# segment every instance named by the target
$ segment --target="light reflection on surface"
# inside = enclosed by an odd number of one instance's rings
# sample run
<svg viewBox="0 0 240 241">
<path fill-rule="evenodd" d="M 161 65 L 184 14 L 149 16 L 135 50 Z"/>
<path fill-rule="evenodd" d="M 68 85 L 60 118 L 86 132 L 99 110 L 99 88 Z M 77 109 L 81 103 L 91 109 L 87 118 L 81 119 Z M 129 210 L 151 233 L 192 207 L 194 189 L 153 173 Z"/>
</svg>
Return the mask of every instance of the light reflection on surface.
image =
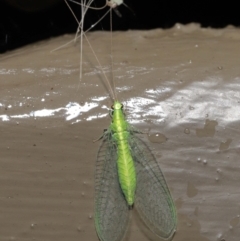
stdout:
<svg viewBox="0 0 240 241">
<path fill-rule="evenodd" d="M 104 104 L 104 101 L 110 97 L 108 96 L 94 96 L 90 101 L 80 104 L 76 102 L 70 102 L 65 105 L 61 107 L 51 108 L 46 108 L 46 104 L 44 107 L 37 107 L 37 109 L 26 113 L 26 109 L 19 108 L 14 107 L 26 107 L 26 103 L 21 102 L 17 104 L 12 108 L 12 105 L 5 105 L 1 103 L 0 106 L 4 107 L 5 106 L 13 111 L 17 111 L 17 112 L 0 115 L 0 120 L 5 121 L 10 121 L 16 119 L 38 118 L 57 117 L 63 118 L 67 121 L 74 120 L 73 123 L 76 123 L 83 120 L 90 121 L 97 119 L 104 118 L 109 115 L 110 108 Z M 124 109 L 126 116 L 128 120 L 131 124 L 136 124 L 141 123 L 148 119 L 157 114 L 158 115 L 157 122 L 161 122 L 166 116 L 161 105 L 156 103 L 156 101 L 150 98 L 138 97 L 133 97 L 124 101 L 123 100 Z M 39 101 L 45 104 L 45 99 L 41 98 Z M 98 108 L 97 111 L 92 112 L 93 108 Z M 31 99 L 29 96 L 27 99 Z M 31 106 L 34 107 L 34 105 Z"/>
<path fill-rule="evenodd" d="M 208 118 L 213 119 L 221 119 L 224 114 L 224 121 L 237 121 L 239 118 L 238 111 L 240 100 L 239 92 L 233 91 L 239 87 L 235 82 L 229 81 L 225 83 L 222 78 L 216 78 L 215 82 L 211 81 L 212 77 L 208 79 L 191 83 L 175 91 L 180 82 L 172 82 L 168 87 L 164 86 L 158 86 L 154 88 L 150 88 L 143 90 L 143 92 L 131 97 L 125 92 L 130 91 L 133 87 L 124 85 L 117 88 L 118 95 L 123 103 L 127 119 L 132 124 L 137 124 L 150 121 L 154 123 L 162 122 L 167 119 L 170 126 L 174 125 L 176 118 L 179 124 L 195 120 Z M 95 95 L 83 104 L 73 101 L 69 103 L 70 96 L 66 101 L 53 107 L 47 105 L 47 99 L 42 96 L 39 100 L 32 97 L 23 97 L 25 100 L 20 99 L 15 95 L 15 99 L 6 99 L 0 103 L 3 111 L 0 115 L 0 120 L 5 121 L 10 121 L 13 119 L 18 119 L 52 117 L 59 117 L 69 121 L 74 119 L 74 123 L 84 120 L 91 121 L 99 118 L 103 118 L 109 114 L 110 101 L 108 94 L 104 95 Z M 47 91 L 44 95 L 50 97 L 51 95 L 58 96 L 60 100 L 63 98 L 62 93 L 56 92 L 51 92 Z M 27 110 L 24 108 L 27 106 L 35 109 Z M 219 91 L 219 86 L 221 86 L 222 92 Z M 94 111 L 90 111 L 94 108 L 98 108 Z M 126 98 L 121 98 L 124 94 Z M 26 100 L 32 101 L 27 103 Z M 7 113 L 4 108 L 8 109 Z M 38 102 L 41 102 L 40 107 Z"/>
<path fill-rule="evenodd" d="M 45 108 L 40 110 L 32 111 L 28 114 L 24 113 L 25 114 L 11 115 L 0 115 L 0 119 L 2 119 L 2 121 L 9 121 L 12 119 L 23 119 L 32 117 L 36 118 L 37 117 L 46 117 L 57 116 L 57 114 L 58 114 L 65 117 L 67 121 L 71 120 L 80 116 L 83 112 L 87 112 L 94 108 L 98 106 L 98 104 L 96 103 L 90 103 L 86 102 L 83 106 L 75 102 L 70 102 L 64 107 L 62 107 L 54 109 L 47 109 Z M 90 117 L 93 118 L 95 117 Z"/>
</svg>

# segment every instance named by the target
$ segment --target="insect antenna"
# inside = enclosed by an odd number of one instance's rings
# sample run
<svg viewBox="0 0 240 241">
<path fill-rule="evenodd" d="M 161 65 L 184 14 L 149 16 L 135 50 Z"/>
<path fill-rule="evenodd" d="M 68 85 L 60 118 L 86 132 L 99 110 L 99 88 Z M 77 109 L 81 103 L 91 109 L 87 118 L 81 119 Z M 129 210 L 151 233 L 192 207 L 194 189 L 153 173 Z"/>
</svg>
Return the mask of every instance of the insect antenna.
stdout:
<svg viewBox="0 0 240 241">
<path fill-rule="evenodd" d="M 110 29 L 111 35 L 110 40 L 111 38 L 110 47 L 110 51 L 111 65 L 112 83 L 112 87 L 108 78 L 103 70 L 103 68 L 93 48 L 86 35 L 86 32 L 81 31 L 83 33 L 93 54 L 94 55 L 97 62 L 104 77 L 105 81 L 106 84 L 110 94 L 110 98 L 111 97 L 113 101 L 117 100 L 117 96 L 116 91 L 114 79 L 113 68 L 113 54 L 112 45 L 113 47 L 112 40 L 112 9 L 116 8 L 117 5 L 113 5 L 109 4 L 111 2 L 107 0 L 106 1 L 106 5 L 104 6 L 108 6 L 110 7 L 106 14 L 100 19 L 97 23 L 101 21 L 110 11 Z"/>
<path fill-rule="evenodd" d="M 69 9 L 74 17 L 78 25 L 78 26 L 74 39 L 63 45 L 51 51 L 52 52 L 56 51 L 68 45 L 73 42 L 76 42 L 80 37 L 80 50 L 79 81 L 78 89 L 79 89 L 82 78 L 83 66 L 82 68 L 83 52 L 83 37 L 85 38 L 97 62 L 104 77 L 107 89 L 108 89 L 110 96 L 113 101 L 117 100 L 117 96 L 116 91 L 114 79 L 113 68 L 113 62 L 112 45 L 113 47 L 112 40 L 112 9 L 116 10 L 117 6 L 121 5 L 121 4 L 125 5 L 122 0 L 106 0 L 106 2 L 104 6 L 100 7 L 92 7 L 91 4 L 95 1 L 93 0 L 81 0 L 81 2 L 78 2 L 74 0 L 64 0 Z M 86 33 L 96 26 L 98 23 L 102 21 L 109 12 L 110 12 L 110 20 L 111 42 L 111 52 L 110 56 L 111 60 L 112 86 L 111 86 L 110 82 L 105 73 L 103 70 L 102 66 L 95 52 L 86 35 Z M 103 9 L 108 6 L 110 8 L 109 9 L 98 21 L 91 25 L 88 29 L 84 31 L 84 20 L 87 13 L 88 9 L 99 10 Z M 69 2 L 71 2 L 81 6 L 81 20 L 79 20 L 70 5 Z"/>
<path fill-rule="evenodd" d="M 105 79 L 106 84 L 108 89 L 110 93 L 110 97 L 111 97 L 113 101 L 116 100 L 117 100 L 117 96 L 116 95 L 114 87 L 113 89 L 112 87 L 109 80 L 106 75 L 100 62 L 92 46 L 84 32 L 83 33 L 84 37 L 85 37 L 88 44 L 97 62 L 100 67 L 100 69 Z"/>
<path fill-rule="evenodd" d="M 103 70 L 103 68 L 91 44 L 86 35 L 87 31 L 83 31 L 84 23 L 84 18 L 88 9 L 90 8 L 95 9 L 100 9 L 104 8 L 102 7 L 100 8 L 94 8 L 89 6 L 93 1 L 94 0 L 89 1 L 86 6 L 86 0 L 79 5 L 81 5 L 82 17 L 80 22 L 78 22 L 79 27 L 77 32 L 75 36 L 75 40 L 76 39 L 79 32 L 80 32 L 81 43 L 80 44 L 80 54 L 81 52 L 80 59 L 80 82 L 82 78 L 82 55 L 83 35 L 86 40 L 97 62 L 104 77 L 107 88 L 110 94 L 110 96 L 113 101 L 118 99 L 117 98 L 116 91 L 114 80 L 113 69 L 113 64 L 112 45 L 112 9 L 116 7 L 115 5 L 113 6 L 109 5 L 109 1 L 107 0 L 105 6 L 103 7 L 105 7 L 108 6 L 110 7 L 108 11 L 93 25 L 92 24 L 91 28 L 95 26 L 97 24 L 110 12 L 110 21 L 111 41 L 111 45 L 110 43 L 111 48 L 111 52 L 110 56 L 111 60 L 111 70 L 112 76 L 113 88 L 111 85 L 109 80 L 107 76 Z M 76 1 L 70 0 L 71 2 L 75 2 Z M 74 14 L 72 10 L 71 12 Z M 76 15 L 75 18 L 77 20 Z M 88 31 L 90 30 L 89 28 Z"/>
<path fill-rule="evenodd" d="M 113 28 L 112 23 L 112 8 L 110 8 L 110 25 L 111 39 L 110 37 L 111 41 L 111 45 L 110 43 L 111 49 L 110 55 L 111 61 L 111 70 L 112 76 L 113 90 L 115 98 L 115 100 L 117 100 L 117 96 L 116 89 L 115 81 L 114 81 L 115 79 L 113 69 L 114 66 L 112 65 L 114 64 L 113 59 L 113 47 L 112 38 L 113 40 L 112 32 Z"/>
</svg>

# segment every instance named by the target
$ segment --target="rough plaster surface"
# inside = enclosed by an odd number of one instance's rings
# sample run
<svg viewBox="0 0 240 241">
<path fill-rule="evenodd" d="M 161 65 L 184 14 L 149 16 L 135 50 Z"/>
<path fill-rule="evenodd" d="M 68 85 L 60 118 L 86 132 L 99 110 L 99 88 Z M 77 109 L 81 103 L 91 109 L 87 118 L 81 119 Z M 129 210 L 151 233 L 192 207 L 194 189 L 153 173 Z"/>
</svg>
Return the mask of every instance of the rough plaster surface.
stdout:
<svg viewBox="0 0 240 241">
<path fill-rule="evenodd" d="M 239 188 L 240 176 L 240 140 L 240 72 L 239 68 L 240 30 L 232 27 L 220 30 L 202 29 L 197 25 L 193 24 L 188 26 L 176 25 L 173 29 L 165 30 L 113 32 L 114 76 L 118 97 L 124 104 L 127 117 L 131 124 L 149 133 L 144 138 L 155 154 L 166 177 L 178 210 L 178 229 L 174 241 L 192 240 L 197 241 L 235 241 L 239 240 L 240 194 Z M 0 56 L 0 148 L 1 152 L 0 165 L 0 240 L 71 241 L 83 240 L 94 241 L 98 240 L 95 230 L 93 218 L 94 202 L 94 175 L 95 159 L 100 143 L 91 141 L 100 136 L 110 122 L 107 108 L 112 105 L 108 90 L 104 87 L 102 74 L 92 53 L 85 41 L 83 57 L 83 79 L 79 82 L 79 44 L 71 44 L 67 47 L 51 53 L 53 49 L 73 39 L 73 36 L 62 36 L 57 38 L 38 43 Z M 110 34 L 105 32 L 88 33 L 89 39 L 104 69 L 111 79 L 110 56 Z M 142 223 L 133 211 L 132 220 L 125 240 L 159 240 Z"/>
</svg>

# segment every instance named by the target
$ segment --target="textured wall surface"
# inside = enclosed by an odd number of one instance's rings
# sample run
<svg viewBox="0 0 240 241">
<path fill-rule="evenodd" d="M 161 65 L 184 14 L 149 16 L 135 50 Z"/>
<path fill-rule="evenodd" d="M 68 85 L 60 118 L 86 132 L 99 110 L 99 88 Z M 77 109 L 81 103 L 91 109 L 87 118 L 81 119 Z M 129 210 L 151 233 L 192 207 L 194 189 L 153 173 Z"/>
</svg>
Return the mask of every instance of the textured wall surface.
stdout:
<svg viewBox="0 0 240 241">
<path fill-rule="evenodd" d="M 178 229 L 174 241 L 193 240 L 198 241 L 217 240 L 239 241 L 240 193 L 239 189 L 240 175 L 240 140 L 240 72 L 239 67 L 240 31 L 230 26 L 222 30 L 203 29 L 194 24 L 185 26 L 178 25 L 168 30 L 113 32 L 113 74 L 119 100 L 124 103 L 126 115 L 131 124 L 149 133 L 143 137 L 155 154 L 166 177 L 178 210 Z M 98 241 L 95 231 L 93 218 L 94 202 L 94 171 L 96 155 L 101 141 L 93 143 L 109 125 L 108 109 L 112 103 L 107 89 L 104 85 L 104 78 L 94 57 L 86 42 L 84 43 L 83 62 L 83 78 L 79 81 L 79 44 L 73 44 L 53 52 L 51 51 L 73 39 L 73 36 L 62 36 L 57 38 L 37 43 L 0 56 L 0 184 L 0 240 L 73 241 L 81 240 Z M 87 35 L 107 75 L 111 80 L 110 34 L 105 32 L 95 32 Z M 143 225 L 134 211 L 126 240 L 159 240 Z"/>
</svg>

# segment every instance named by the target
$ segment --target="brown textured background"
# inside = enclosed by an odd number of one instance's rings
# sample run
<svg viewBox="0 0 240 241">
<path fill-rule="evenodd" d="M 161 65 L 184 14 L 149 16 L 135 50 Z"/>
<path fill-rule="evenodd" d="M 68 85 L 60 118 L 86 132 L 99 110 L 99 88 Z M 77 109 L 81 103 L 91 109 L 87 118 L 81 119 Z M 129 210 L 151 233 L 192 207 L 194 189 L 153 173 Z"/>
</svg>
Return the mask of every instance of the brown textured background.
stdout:
<svg viewBox="0 0 240 241">
<path fill-rule="evenodd" d="M 114 75 L 119 98 L 124 104 L 129 122 L 141 129 L 150 132 L 150 136 L 145 135 L 145 139 L 154 151 L 166 177 L 178 210 L 178 229 L 174 241 L 193 240 L 197 241 L 214 240 L 238 241 L 240 234 L 239 227 L 240 201 L 239 182 L 240 126 L 239 109 L 240 105 L 239 62 L 240 33 L 238 29 L 231 27 L 219 30 L 202 29 L 197 25 L 192 24 L 185 26 L 177 24 L 174 28 L 167 30 L 113 32 Z M 57 38 L 37 43 L 0 56 L 0 76 L 1 80 L 0 103 L 0 240 L 20 240 L 53 241 L 98 240 L 95 232 L 93 219 L 94 199 L 94 175 L 95 159 L 100 142 L 91 142 L 102 134 L 103 129 L 108 127 L 110 120 L 107 109 L 112 103 L 102 82 L 103 78 L 93 56 L 86 43 L 84 47 L 83 78 L 79 83 L 79 44 L 73 45 L 51 53 L 53 49 L 73 39 L 73 36 L 62 36 Z M 88 36 L 106 72 L 111 76 L 109 52 L 110 34 L 105 32 L 94 32 Z M 159 240 L 145 228 L 135 214 L 125 240 Z"/>
</svg>

